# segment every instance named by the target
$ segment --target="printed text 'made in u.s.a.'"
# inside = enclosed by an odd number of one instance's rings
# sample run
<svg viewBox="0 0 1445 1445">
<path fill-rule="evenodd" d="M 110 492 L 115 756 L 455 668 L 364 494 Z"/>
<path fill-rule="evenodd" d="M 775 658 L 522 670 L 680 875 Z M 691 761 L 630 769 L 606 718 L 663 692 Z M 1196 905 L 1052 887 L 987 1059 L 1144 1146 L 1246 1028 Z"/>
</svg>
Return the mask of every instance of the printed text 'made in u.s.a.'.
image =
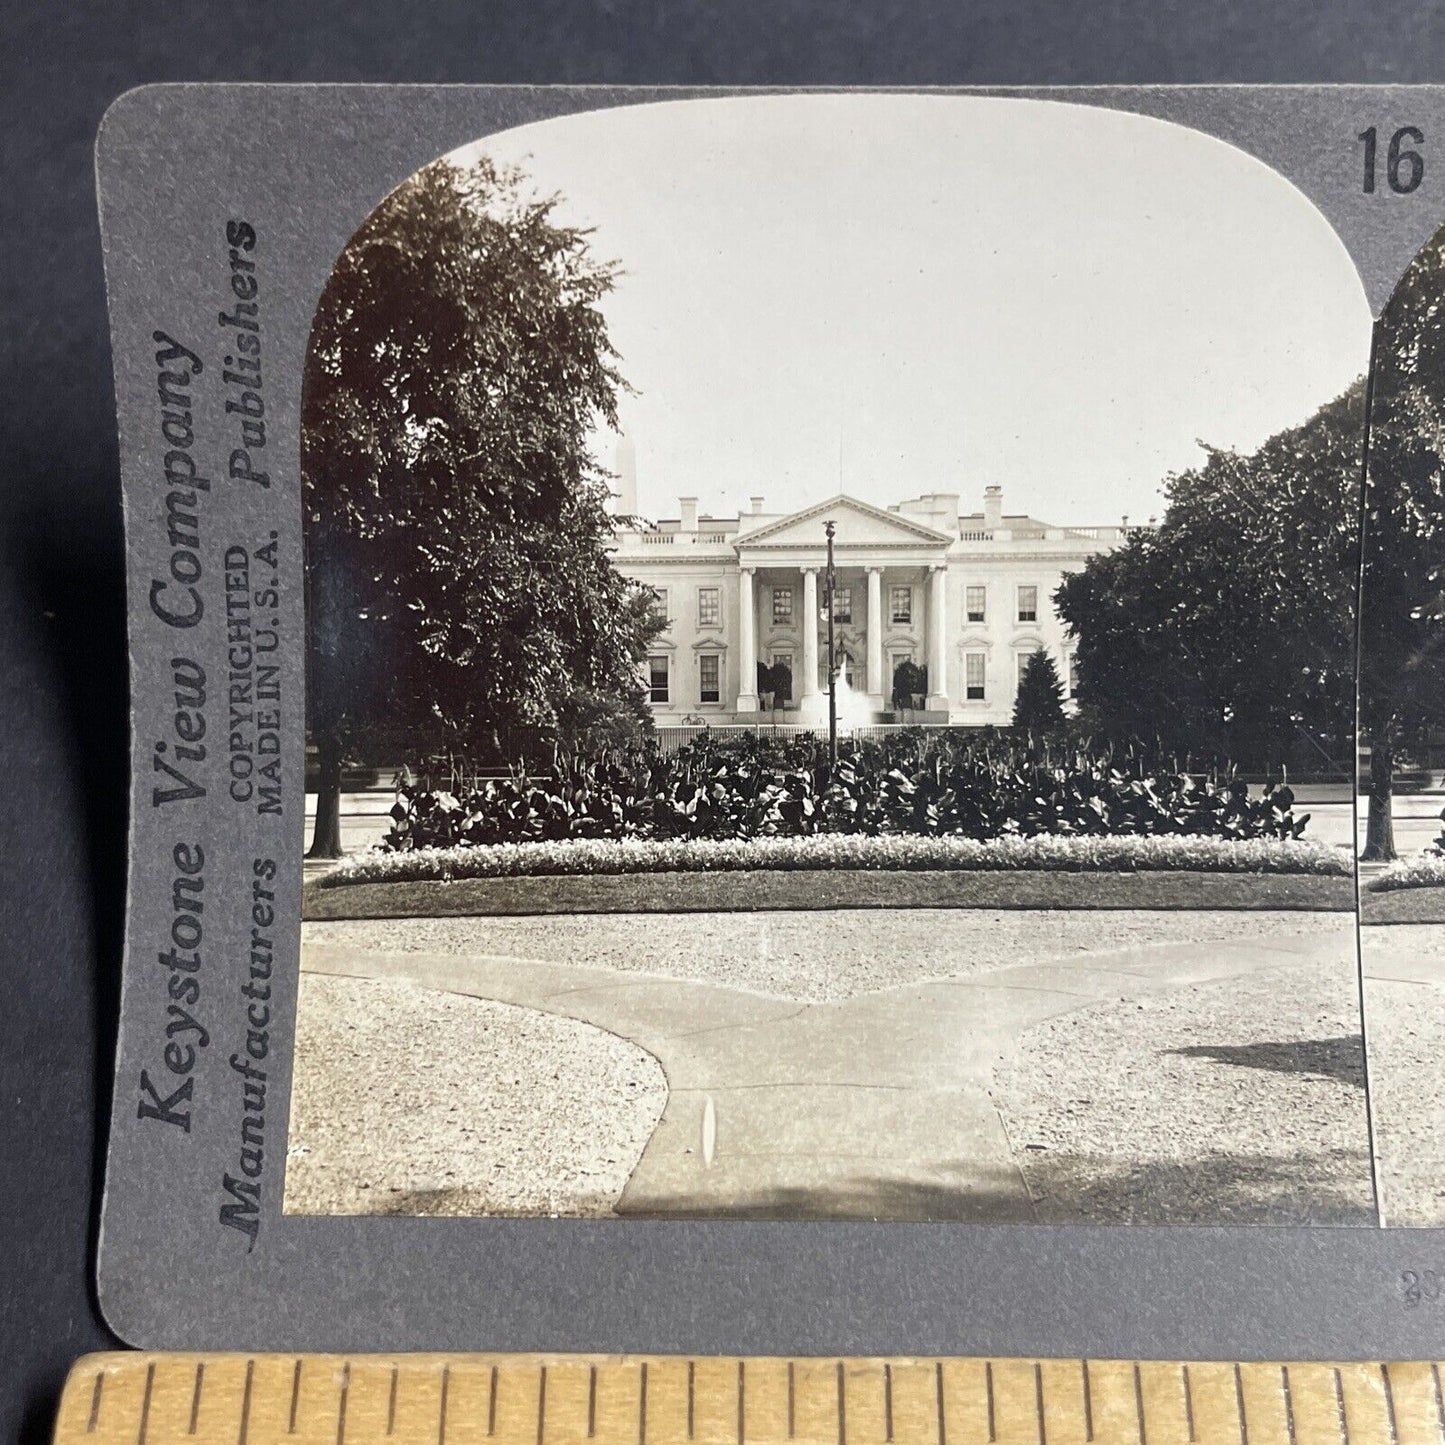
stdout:
<svg viewBox="0 0 1445 1445">
<path fill-rule="evenodd" d="M 259 814 L 283 814 L 280 741 L 281 705 L 279 646 L 279 579 L 277 567 L 277 533 L 273 531 L 266 542 L 252 553 L 239 544 L 228 547 L 223 558 L 226 608 L 228 795 L 235 804 L 254 806 Z"/>
</svg>

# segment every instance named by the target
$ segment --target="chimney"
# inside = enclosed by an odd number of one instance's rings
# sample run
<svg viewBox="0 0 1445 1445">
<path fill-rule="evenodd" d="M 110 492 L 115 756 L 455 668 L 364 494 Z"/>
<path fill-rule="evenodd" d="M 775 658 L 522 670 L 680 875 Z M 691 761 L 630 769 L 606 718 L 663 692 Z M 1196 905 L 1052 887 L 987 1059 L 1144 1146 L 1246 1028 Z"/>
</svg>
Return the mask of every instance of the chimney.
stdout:
<svg viewBox="0 0 1445 1445">
<path fill-rule="evenodd" d="M 998 485 L 988 485 L 984 491 L 984 530 L 993 531 L 1001 528 L 1003 519 L 1002 506 L 1002 488 Z"/>
<path fill-rule="evenodd" d="M 684 534 L 696 534 L 697 530 L 698 506 L 698 499 L 694 497 L 680 497 L 679 501 L 681 521 L 680 532 Z"/>
<path fill-rule="evenodd" d="M 616 514 L 624 517 L 636 515 L 638 508 L 637 497 L 636 452 L 635 444 L 626 433 L 619 435 L 616 450 L 615 468 L 616 476 Z"/>
<path fill-rule="evenodd" d="M 753 515 L 758 515 L 762 513 L 764 504 L 764 497 L 755 495 L 750 497 L 751 511 Z"/>
</svg>

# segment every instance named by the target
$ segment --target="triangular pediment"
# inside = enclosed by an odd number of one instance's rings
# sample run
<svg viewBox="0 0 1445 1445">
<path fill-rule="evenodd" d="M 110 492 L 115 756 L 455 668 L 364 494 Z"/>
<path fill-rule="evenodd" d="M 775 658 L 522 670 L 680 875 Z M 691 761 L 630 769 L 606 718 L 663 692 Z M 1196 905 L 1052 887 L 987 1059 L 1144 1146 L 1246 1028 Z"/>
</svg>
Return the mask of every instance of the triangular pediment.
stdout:
<svg viewBox="0 0 1445 1445">
<path fill-rule="evenodd" d="M 944 549 L 954 540 L 951 536 L 907 517 L 840 494 L 832 499 L 770 522 L 737 538 L 738 550 L 755 548 L 772 549 L 825 548 L 824 524 L 829 520 L 835 521 L 835 549 L 845 551 L 861 548 L 937 546 Z"/>
</svg>

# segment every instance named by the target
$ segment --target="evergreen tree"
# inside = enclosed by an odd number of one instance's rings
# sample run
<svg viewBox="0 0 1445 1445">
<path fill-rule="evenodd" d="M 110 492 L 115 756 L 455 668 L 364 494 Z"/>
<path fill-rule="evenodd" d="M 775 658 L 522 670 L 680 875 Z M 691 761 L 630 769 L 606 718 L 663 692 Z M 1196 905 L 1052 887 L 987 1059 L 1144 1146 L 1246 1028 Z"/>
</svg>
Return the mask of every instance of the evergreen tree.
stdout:
<svg viewBox="0 0 1445 1445">
<path fill-rule="evenodd" d="M 1063 706 L 1064 688 L 1054 661 L 1044 649 L 1038 648 L 1023 665 L 1011 723 L 1015 730 L 1038 734 L 1058 731 L 1064 726 L 1065 716 Z"/>
</svg>

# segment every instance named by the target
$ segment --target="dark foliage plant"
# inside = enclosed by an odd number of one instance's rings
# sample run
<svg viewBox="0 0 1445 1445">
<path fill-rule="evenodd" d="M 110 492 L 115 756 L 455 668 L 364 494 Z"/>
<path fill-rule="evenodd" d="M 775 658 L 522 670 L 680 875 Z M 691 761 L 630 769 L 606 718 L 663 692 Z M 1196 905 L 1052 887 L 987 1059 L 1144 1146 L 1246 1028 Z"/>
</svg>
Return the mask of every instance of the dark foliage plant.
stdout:
<svg viewBox="0 0 1445 1445">
<path fill-rule="evenodd" d="M 1046 650 L 1038 649 L 1028 659 L 1023 668 L 1012 720 L 1013 729 L 1046 733 L 1062 730 L 1066 721 L 1063 704 L 1064 688 L 1056 666 Z"/>
<path fill-rule="evenodd" d="M 906 710 L 912 706 L 912 697 L 925 695 L 928 689 L 927 670 L 910 659 L 905 658 L 898 663 L 893 675 L 892 700 L 895 709 Z"/>
<path fill-rule="evenodd" d="M 1294 795 L 1285 783 L 1268 783 L 1254 796 L 1245 780 L 1228 773 L 1192 774 L 1173 759 L 1151 758 L 1143 749 L 1095 749 L 1074 741 L 1030 746 L 997 736 L 908 729 L 880 738 L 842 741 L 837 767 L 830 767 L 827 740 L 817 736 L 705 735 L 669 754 L 650 744 L 562 758 L 546 777 L 517 768 L 504 778 L 478 779 L 457 793 L 422 785 L 401 787 L 385 846 L 392 850 L 568 839 L 741 839 L 829 834 L 951 836 L 983 840 L 1013 836 L 1194 836 L 1236 840 L 1301 838 L 1309 818 L 1293 816 Z"/>
</svg>

